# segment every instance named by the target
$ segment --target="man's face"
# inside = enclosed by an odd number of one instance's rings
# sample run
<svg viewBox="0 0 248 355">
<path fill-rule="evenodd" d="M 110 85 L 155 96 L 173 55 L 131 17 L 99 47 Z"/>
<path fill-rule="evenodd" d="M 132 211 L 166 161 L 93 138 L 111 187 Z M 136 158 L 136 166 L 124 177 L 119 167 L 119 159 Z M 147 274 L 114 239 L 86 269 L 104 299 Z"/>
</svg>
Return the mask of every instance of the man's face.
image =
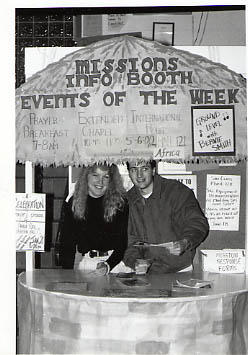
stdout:
<svg viewBox="0 0 248 355">
<path fill-rule="evenodd" d="M 137 187 L 142 195 L 144 195 L 152 192 L 153 188 L 153 177 L 155 173 L 155 168 L 151 168 L 150 162 L 140 162 L 138 163 L 129 163 L 129 174 L 130 178 L 135 186 Z"/>
</svg>

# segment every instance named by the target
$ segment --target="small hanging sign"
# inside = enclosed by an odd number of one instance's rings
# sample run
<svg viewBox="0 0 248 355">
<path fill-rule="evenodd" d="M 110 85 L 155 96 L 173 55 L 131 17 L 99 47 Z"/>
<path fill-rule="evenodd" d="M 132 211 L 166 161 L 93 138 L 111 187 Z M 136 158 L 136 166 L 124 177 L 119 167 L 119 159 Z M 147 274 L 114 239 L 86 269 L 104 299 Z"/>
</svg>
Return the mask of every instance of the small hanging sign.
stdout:
<svg viewBox="0 0 248 355">
<path fill-rule="evenodd" d="M 44 251 L 45 233 L 45 221 L 46 203 L 45 194 L 29 193 L 16 193 L 16 207 L 15 205 L 16 213 L 16 251 L 25 251 L 29 250 L 38 251 Z"/>
</svg>

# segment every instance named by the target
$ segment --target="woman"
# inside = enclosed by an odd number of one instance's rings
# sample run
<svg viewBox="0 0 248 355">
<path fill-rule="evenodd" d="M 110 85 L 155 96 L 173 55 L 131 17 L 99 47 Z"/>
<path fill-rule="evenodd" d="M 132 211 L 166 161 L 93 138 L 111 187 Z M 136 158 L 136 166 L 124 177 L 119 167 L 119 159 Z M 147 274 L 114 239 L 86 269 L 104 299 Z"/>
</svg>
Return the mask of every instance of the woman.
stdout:
<svg viewBox="0 0 248 355">
<path fill-rule="evenodd" d="M 73 197 L 65 204 L 64 219 L 61 230 L 60 249 L 60 262 L 62 268 L 71 269 L 74 267 L 75 253 L 78 260 L 78 252 L 82 258 L 87 253 L 91 256 L 98 256 L 108 251 L 113 251 L 111 255 L 104 261 L 98 262 L 96 268 L 96 272 L 101 275 L 105 275 L 110 271 L 122 260 L 127 243 L 128 205 L 125 197 L 126 193 L 123 185 L 121 176 L 116 165 L 99 164 L 95 164 L 91 166 L 83 167 L 75 187 Z"/>
</svg>

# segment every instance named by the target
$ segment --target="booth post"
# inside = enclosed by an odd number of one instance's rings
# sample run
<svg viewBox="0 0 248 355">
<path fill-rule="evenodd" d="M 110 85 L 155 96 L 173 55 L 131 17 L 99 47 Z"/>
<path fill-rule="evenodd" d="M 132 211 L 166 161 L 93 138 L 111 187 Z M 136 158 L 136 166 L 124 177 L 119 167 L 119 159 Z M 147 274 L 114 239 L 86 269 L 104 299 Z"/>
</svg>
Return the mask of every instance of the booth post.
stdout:
<svg viewBox="0 0 248 355">
<path fill-rule="evenodd" d="M 68 169 L 68 178 L 69 176 L 68 181 L 68 194 L 71 195 L 72 191 L 72 166 L 69 166 Z"/>
<path fill-rule="evenodd" d="M 246 161 L 246 215 L 245 232 L 245 273 L 248 274 L 248 200 L 247 196 L 248 188 L 248 164 Z"/>
<path fill-rule="evenodd" d="M 28 193 L 33 193 L 34 191 L 34 168 L 32 162 L 28 161 L 26 161 L 25 164 L 25 192 Z M 31 271 L 34 269 L 35 263 L 35 255 L 33 251 L 26 251 L 26 271 Z"/>
</svg>

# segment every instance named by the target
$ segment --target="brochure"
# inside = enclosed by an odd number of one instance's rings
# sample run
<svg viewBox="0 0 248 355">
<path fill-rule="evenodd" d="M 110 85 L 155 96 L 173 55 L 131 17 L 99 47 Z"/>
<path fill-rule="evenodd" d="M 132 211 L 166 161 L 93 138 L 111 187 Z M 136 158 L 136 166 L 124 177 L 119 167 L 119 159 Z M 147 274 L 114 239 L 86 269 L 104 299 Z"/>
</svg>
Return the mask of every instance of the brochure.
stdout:
<svg viewBox="0 0 248 355">
<path fill-rule="evenodd" d="M 182 281 L 176 280 L 176 285 L 173 285 L 177 287 L 190 288 L 198 289 L 199 288 L 211 288 L 212 286 L 212 281 L 207 281 L 205 280 L 195 279 L 192 278 L 187 280 Z"/>
</svg>

